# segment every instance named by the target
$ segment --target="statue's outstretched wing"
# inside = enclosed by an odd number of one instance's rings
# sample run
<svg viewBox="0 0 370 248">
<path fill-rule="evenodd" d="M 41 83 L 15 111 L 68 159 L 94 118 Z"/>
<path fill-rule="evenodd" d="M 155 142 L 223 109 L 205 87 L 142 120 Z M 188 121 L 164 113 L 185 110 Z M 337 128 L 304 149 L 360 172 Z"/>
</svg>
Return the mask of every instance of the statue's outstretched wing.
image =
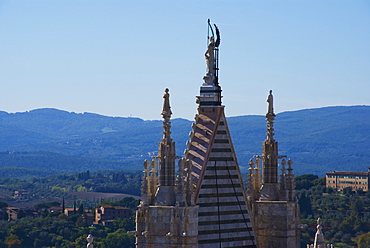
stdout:
<svg viewBox="0 0 370 248">
<path fill-rule="evenodd" d="M 215 47 L 218 47 L 220 44 L 220 39 L 221 41 L 220 37 L 220 33 L 218 27 L 217 28 L 216 24 L 214 24 L 217 38 L 215 45 Z"/>
</svg>

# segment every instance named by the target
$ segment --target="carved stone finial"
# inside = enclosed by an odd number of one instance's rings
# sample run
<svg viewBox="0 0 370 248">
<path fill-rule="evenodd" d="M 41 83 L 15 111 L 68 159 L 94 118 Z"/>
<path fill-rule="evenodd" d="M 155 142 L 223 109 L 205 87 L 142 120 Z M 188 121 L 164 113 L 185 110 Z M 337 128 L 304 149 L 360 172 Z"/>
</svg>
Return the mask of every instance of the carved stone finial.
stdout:
<svg viewBox="0 0 370 248">
<path fill-rule="evenodd" d="M 269 143 L 272 144 L 274 140 L 274 122 L 275 116 L 273 106 L 273 99 L 272 90 L 270 90 L 270 93 L 267 99 L 268 105 L 268 111 L 266 115 L 267 125 L 267 135 Z"/>
<path fill-rule="evenodd" d="M 170 118 L 171 118 L 172 113 L 170 105 L 169 96 L 170 98 L 169 90 L 167 87 L 165 90 L 165 93 L 163 97 L 164 99 L 162 114 L 164 120 L 163 125 L 164 130 L 163 133 L 164 135 L 162 141 L 165 142 L 169 143 L 172 141 L 170 136 L 171 132 L 170 130 L 171 126 Z M 159 156 L 161 155 L 159 154 L 158 154 Z"/>
<path fill-rule="evenodd" d="M 290 159 L 288 159 L 289 170 L 290 168 L 291 170 L 293 163 L 294 162 Z"/>
<path fill-rule="evenodd" d="M 94 247 L 93 242 L 93 237 L 90 233 L 87 238 L 87 243 L 88 241 L 87 248 L 93 248 Z"/>
<path fill-rule="evenodd" d="M 254 165 L 253 159 L 250 159 L 249 164 L 250 168 L 254 169 L 253 168 L 253 164 Z"/>
<path fill-rule="evenodd" d="M 325 247 L 325 244 L 324 235 L 322 231 L 321 220 L 319 217 L 317 220 L 317 230 L 315 235 L 314 246 L 312 247 L 316 248 Z"/>
<path fill-rule="evenodd" d="M 259 169 L 260 169 L 260 162 L 261 162 L 259 158 L 257 158 L 256 161 L 256 168 Z"/>
</svg>

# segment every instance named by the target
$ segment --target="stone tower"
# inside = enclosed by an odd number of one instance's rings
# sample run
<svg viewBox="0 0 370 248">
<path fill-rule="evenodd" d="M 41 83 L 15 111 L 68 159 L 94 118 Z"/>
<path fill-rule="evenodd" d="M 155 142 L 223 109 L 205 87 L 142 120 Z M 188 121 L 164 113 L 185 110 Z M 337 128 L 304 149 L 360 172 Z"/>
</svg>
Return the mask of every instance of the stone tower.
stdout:
<svg viewBox="0 0 370 248">
<path fill-rule="evenodd" d="M 267 100 L 268 104 L 268 111 L 266 115 L 267 125 L 267 137 L 262 146 L 262 155 L 255 156 L 255 161 L 251 159 L 249 165 L 248 188 L 247 193 L 250 212 L 253 226 L 259 248 L 300 248 L 300 224 L 299 207 L 298 202 L 295 196 L 294 174 L 292 172 L 292 161 L 289 159 L 287 163 L 283 156 L 278 156 L 278 143 L 274 138 L 274 128 L 273 126 L 275 117 L 273 105 L 273 96 L 271 90 Z M 281 159 L 281 172 L 279 181 L 278 164 Z M 260 166 L 262 160 L 262 169 Z"/>
<path fill-rule="evenodd" d="M 195 188 L 194 202 L 199 206 L 198 242 L 200 247 L 256 247 L 256 245 L 250 221 L 246 203 L 246 198 L 241 175 L 232 143 L 224 111 L 224 106 L 221 105 L 221 88 L 218 82 L 217 68 L 218 46 L 220 41 L 218 28 L 215 25 L 217 37 L 216 41 L 213 36 L 208 38 L 210 41 L 205 55 L 207 68 L 207 72 L 204 78 L 204 82 L 200 88 L 200 94 L 197 98 L 198 108 L 198 113 L 192 126 L 192 131 L 189 135 L 191 140 L 187 142 L 187 149 L 184 156 L 191 161 L 191 167 Z"/>
<path fill-rule="evenodd" d="M 159 143 L 158 154 L 150 163 L 147 159 L 144 163 L 144 173 L 141 192 L 142 200 L 136 213 L 136 248 L 153 247 L 171 248 L 180 247 L 194 248 L 198 247 L 198 206 L 195 206 L 193 197 L 194 189 L 191 173 L 191 163 L 187 160 L 183 158 L 178 161 L 178 174 L 176 177 L 175 164 L 177 157 L 175 151 L 175 144 L 171 138 L 171 124 L 170 120 L 172 112 L 170 106 L 168 89 L 165 89 L 164 100 L 162 115 L 163 117 L 163 137 Z"/>
</svg>

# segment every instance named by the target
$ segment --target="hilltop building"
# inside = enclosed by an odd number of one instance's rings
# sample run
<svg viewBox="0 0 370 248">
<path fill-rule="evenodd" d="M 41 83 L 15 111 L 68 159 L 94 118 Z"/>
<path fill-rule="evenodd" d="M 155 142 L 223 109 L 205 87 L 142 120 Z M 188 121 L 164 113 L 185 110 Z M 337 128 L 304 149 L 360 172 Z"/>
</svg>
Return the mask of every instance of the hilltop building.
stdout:
<svg viewBox="0 0 370 248">
<path fill-rule="evenodd" d="M 273 107 L 273 96 L 271 90 L 267 100 L 268 104 L 268 111 L 266 115 L 267 125 L 267 137 L 262 146 L 262 155 L 255 156 L 255 162 L 251 159 L 249 164 L 248 189 L 247 193 L 250 212 L 257 241 L 258 247 L 263 248 L 300 247 L 300 219 L 298 202 L 295 196 L 294 175 L 292 172 L 292 161 L 283 159 L 285 156 L 279 156 L 278 151 L 278 143 L 274 138 L 274 123 L 275 115 Z M 281 159 L 281 167 L 280 182 L 278 172 L 278 160 Z M 285 168 L 286 164 L 288 164 L 288 168 Z M 262 160 L 262 169 L 260 166 Z"/>
<path fill-rule="evenodd" d="M 12 207 L 8 207 L 6 208 L 6 212 L 8 215 L 8 221 L 14 220 L 18 219 L 18 214 L 20 210 L 20 208 Z"/>
<path fill-rule="evenodd" d="M 353 192 L 354 191 L 359 190 L 368 191 L 369 189 L 370 171 L 370 167 L 368 167 L 368 171 L 366 172 L 355 172 L 335 171 L 326 173 L 326 187 L 329 187 L 334 189 L 338 191 L 342 190 L 347 187 L 351 187 Z"/>
<path fill-rule="evenodd" d="M 95 209 L 95 218 L 94 223 L 97 224 L 101 224 L 106 225 L 113 222 L 115 220 L 119 218 L 121 219 L 128 218 L 131 216 L 131 210 L 128 208 L 119 206 L 115 206 L 104 204 L 102 205 L 101 205 Z"/>
<path fill-rule="evenodd" d="M 29 197 L 29 191 L 27 190 L 16 190 L 14 193 L 14 198 L 18 201 L 28 201 Z"/>
<path fill-rule="evenodd" d="M 170 134 L 171 123 L 170 118 L 172 114 L 169 101 L 169 91 L 167 88 L 164 95 L 164 102 L 162 114 L 164 119 L 163 124 L 163 138 L 159 143 L 158 156 L 150 162 L 147 159 L 144 163 L 144 173 L 141 190 L 142 200 L 136 213 L 136 247 L 140 248 L 149 247 L 186 247 L 193 248 L 198 247 L 198 206 L 195 205 L 193 195 L 194 190 L 192 178 L 190 172 L 190 163 L 185 159 L 180 159 L 178 164 L 179 168 L 178 176 L 176 178 L 175 165 L 176 159 L 179 159 L 175 152 L 175 142 L 172 141 Z"/>
</svg>

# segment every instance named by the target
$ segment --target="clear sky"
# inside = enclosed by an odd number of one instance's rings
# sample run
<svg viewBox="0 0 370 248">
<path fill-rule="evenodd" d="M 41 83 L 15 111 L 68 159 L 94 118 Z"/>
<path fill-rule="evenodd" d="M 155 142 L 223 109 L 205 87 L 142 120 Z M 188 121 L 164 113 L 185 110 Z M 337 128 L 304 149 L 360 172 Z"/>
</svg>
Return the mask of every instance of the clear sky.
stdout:
<svg viewBox="0 0 370 248">
<path fill-rule="evenodd" d="M 221 35 L 219 76 L 227 116 L 258 114 L 265 115 L 267 108 L 266 98 L 269 90 L 273 89 L 276 112 L 339 105 L 370 105 L 370 1 L 366 0 L 279 0 L 227 0 L 145 1 L 99 0 L 0 0 L 0 110 L 10 112 L 21 112 L 38 108 L 56 108 L 73 112 L 89 112 L 112 116 L 133 116 L 145 119 L 161 119 L 162 98 L 165 87 L 170 89 L 173 117 L 192 119 L 196 113 L 195 97 L 198 93 L 206 69 L 204 55 L 207 43 L 207 18 L 219 25 Z"/>
</svg>

